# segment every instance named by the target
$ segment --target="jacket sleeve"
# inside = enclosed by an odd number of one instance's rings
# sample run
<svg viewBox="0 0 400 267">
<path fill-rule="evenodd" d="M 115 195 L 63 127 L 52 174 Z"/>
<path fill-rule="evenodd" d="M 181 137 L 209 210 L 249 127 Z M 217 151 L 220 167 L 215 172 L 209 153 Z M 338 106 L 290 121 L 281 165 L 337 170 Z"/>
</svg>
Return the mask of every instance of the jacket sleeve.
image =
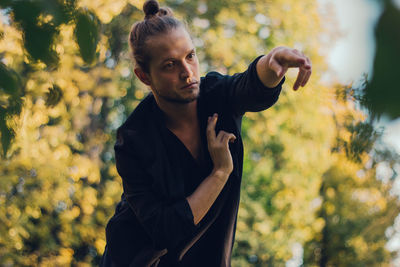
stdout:
<svg viewBox="0 0 400 267">
<path fill-rule="evenodd" d="M 126 199 L 140 223 L 143 227 L 152 241 L 155 248 L 160 249 L 166 248 L 169 250 L 177 245 L 186 238 L 192 235 L 197 228 L 194 224 L 193 215 L 186 198 L 171 200 L 162 199 L 159 194 L 156 194 L 152 188 L 153 177 L 145 171 L 146 169 L 136 155 L 127 148 L 126 144 L 121 145 L 118 140 L 115 146 L 116 163 L 117 169 L 123 181 L 124 194 Z M 117 135 L 123 135 L 120 131 Z"/>
<path fill-rule="evenodd" d="M 261 56 L 260 56 L 251 63 L 245 72 L 234 74 L 233 76 L 223 75 L 217 72 L 210 72 L 203 78 L 201 82 L 207 93 L 211 94 L 212 97 L 219 98 L 222 102 L 221 104 L 230 108 L 232 112 L 238 116 L 242 115 L 246 112 L 256 112 L 264 110 L 272 106 L 277 101 L 280 94 L 285 77 L 282 80 L 276 87 L 272 88 L 265 87 L 257 75 L 256 65 Z"/>
</svg>

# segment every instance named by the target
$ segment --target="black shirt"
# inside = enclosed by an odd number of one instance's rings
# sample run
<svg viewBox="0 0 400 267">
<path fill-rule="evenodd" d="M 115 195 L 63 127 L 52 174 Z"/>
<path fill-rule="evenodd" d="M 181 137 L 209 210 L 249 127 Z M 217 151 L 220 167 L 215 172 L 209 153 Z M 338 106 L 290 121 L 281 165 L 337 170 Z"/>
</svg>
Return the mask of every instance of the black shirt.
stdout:
<svg viewBox="0 0 400 267">
<path fill-rule="evenodd" d="M 201 149 L 203 152 L 197 161 L 177 136 L 161 123 L 160 131 L 162 132 L 162 140 L 166 149 L 169 163 L 172 168 L 179 171 L 184 179 L 184 191 L 186 196 L 191 195 L 205 178 L 210 175 L 213 167 L 212 161 L 207 149 L 207 141 L 202 133 L 201 138 Z M 178 262 L 175 260 L 168 254 L 162 257 L 159 264 L 159 267 L 168 266 L 193 266 L 193 262 L 198 262 L 200 257 L 202 257 L 203 253 L 213 253 L 204 251 L 204 248 L 199 250 L 198 246 L 193 246 L 183 257 L 182 261 Z M 203 111 L 199 109 L 202 105 L 198 105 L 198 111 L 199 117 L 203 117 Z M 201 132 L 205 132 L 205 124 L 200 125 Z M 203 243 L 201 238 L 196 244 Z"/>
<path fill-rule="evenodd" d="M 277 101 L 284 79 L 276 88 L 265 88 L 256 74 L 257 58 L 245 72 L 230 76 L 212 72 L 203 77 L 200 84 L 200 93 L 198 101 L 198 118 L 200 123 L 202 146 L 204 154 L 203 160 L 197 162 L 184 145 L 173 133 L 166 128 L 162 112 L 158 107 L 152 95 L 143 100 L 127 120 L 118 130 L 115 148 L 117 168 L 123 181 L 124 191 L 121 202 L 117 206 L 116 213 L 107 225 L 107 248 L 105 254 L 111 256 L 113 262 L 118 266 L 186 266 L 190 267 L 203 266 L 229 266 L 234 239 L 237 215 L 239 205 L 243 158 L 243 147 L 240 131 L 242 115 L 247 111 L 261 111 L 273 105 Z M 216 134 L 221 130 L 232 133 L 238 138 L 229 146 L 233 161 L 234 169 L 223 189 L 209 211 L 196 227 L 193 222 L 193 215 L 186 199 L 211 172 L 212 164 L 207 148 L 206 131 L 207 118 L 217 112 L 219 116 L 216 128 Z"/>
<path fill-rule="evenodd" d="M 176 135 L 169 130 L 170 129 L 165 128 L 165 135 L 163 135 L 163 139 L 166 149 L 167 149 L 168 159 L 172 168 L 180 170 L 182 172 L 184 179 L 184 191 L 187 196 L 191 195 L 203 180 L 211 173 L 213 165 L 206 147 L 202 141 L 202 148 L 201 148 L 204 152 L 198 160 L 194 159 L 192 155 L 185 146 Z"/>
</svg>

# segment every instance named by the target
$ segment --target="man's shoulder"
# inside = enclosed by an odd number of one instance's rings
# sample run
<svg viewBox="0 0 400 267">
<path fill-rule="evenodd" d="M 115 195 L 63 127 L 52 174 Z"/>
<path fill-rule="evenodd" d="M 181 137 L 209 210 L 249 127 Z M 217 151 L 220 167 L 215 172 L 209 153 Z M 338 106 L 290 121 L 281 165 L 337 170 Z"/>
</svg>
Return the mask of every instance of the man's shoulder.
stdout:
<svg viewBox="0 0 400 267">
<path fill-rule="evenodd" d="M 153 106 L 155 102 L 154 96 L 150 92 L 137 106 L 128 117 L 125 121 L 119 128 L 120 129 L 137 130 L 143 129 L 151 119 L 153 112 Z"/>
<path fill-rule="evenodd" d="M 115 149 L 127 147 L 140 147 L 146 143 L 147 144 L 149 143 L 148 139 L 151 139 L 151 135 L 154 134 L 155 130 L 153 126 L 154 116 L 154 109 L 155 101 L 154 97 L 151 93 L 143 99 L 133 111 L 126 120 L 117 130 L 117 139 L 114 147 Z"/>
<path fill-rule="evenodd" d="M 204 91 L 208 91 L 213 89 L 214 88 L 219 86 L 223 86 L 223 83 L 227 80 L 229 76 L 228 75 L 224 75 L 220 73 L 215 71 L 212 71 L 208 73 L 203 77 L 201 77 L 201 81 L 200 85 L 202 90 Z"/>
</svg>

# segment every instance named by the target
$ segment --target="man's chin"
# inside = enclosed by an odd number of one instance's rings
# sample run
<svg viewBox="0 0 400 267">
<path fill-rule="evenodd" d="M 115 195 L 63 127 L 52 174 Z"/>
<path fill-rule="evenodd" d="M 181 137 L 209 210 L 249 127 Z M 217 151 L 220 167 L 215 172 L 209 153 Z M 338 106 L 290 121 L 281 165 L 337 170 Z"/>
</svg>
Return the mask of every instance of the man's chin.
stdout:
<svg viewBox="0 0 400 267">
<path fill-rule="evenodd" d="M 181 103 L 190 103 L 198 99 L 199 95 L 199 89 L 197 88 L 192 91 L 190 95 L 184 95 L 178 96 L 175 98 L 176 102 Z"/>
<path fill-rule="evenodd" d="M 187 104 L 192 102 L 198 99 L 199 95 L 197 94 L 195 95 L 190 97 L 182 98 L 176 98 L 175 101 L 176 103 Z"/>
<path fill-rule="evenodd" d="M 188 104 L 198 99 L 199 95 L 200 94 L 195 94 L 193 95 L 184 97 L 182 96 L 171 97 L 161 96 L 160 97 L 166 101 L 171 103 L 182 104 Z"/>
</svg>

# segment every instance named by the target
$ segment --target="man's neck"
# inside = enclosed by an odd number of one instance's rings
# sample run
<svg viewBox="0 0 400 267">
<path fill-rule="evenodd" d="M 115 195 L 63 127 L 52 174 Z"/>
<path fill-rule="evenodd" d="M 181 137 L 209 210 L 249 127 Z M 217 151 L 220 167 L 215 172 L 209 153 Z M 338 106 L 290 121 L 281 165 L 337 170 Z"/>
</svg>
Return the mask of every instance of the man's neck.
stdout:
<svg viewBox="0 0 400 267">
<path fill-rule="evenodd" d="M 183 130 L 188 127 L 190 127 L 197 122 L 197 100 L 187 103 L 177 103 L 161 100 L 156 98 L 156 102 L 159 107 L 163 112 L 165 116 L 166 125 L 169 129 L 174 130 Z"/>
</svg>

